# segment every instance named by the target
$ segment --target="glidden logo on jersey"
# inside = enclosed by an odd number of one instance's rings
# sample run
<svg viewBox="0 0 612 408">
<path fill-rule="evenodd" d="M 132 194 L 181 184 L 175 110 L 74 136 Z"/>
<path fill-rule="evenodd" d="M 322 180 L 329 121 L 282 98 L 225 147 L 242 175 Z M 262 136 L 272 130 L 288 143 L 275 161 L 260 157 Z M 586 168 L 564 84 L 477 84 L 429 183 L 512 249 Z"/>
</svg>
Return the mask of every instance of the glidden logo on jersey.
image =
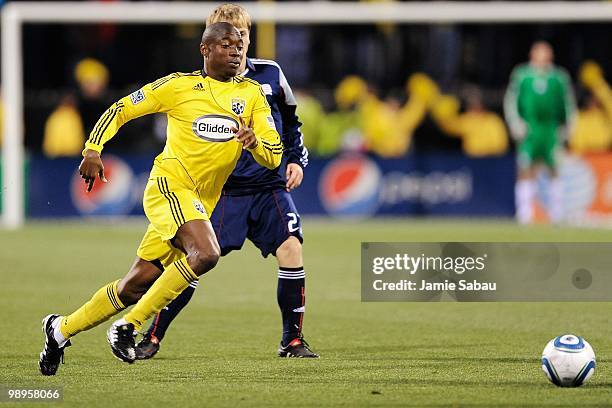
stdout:
<svg viewBox="0 0 612 408">
<path fill-rule="evenodd" d="M 229 116 L 209 114 L 200 117 L 193 122 L 193 131 L 198 137 L 207 141 L 216 142 L 225 142 L 233 139 L 234 135 L 232 128 L 238 129 L 239 125 L 237 121 Z"/>
<path fill-rule="evenodd" d="M 380 184 L 382 176 L 377 164 L 363 156 L 350 156 L 332 160 L 323 171 L 319 186 L 319 193 L 323 206 L 330 214 L 341 217 L 367 216 L 373 214 L 379 207 Z"/>
</svg>

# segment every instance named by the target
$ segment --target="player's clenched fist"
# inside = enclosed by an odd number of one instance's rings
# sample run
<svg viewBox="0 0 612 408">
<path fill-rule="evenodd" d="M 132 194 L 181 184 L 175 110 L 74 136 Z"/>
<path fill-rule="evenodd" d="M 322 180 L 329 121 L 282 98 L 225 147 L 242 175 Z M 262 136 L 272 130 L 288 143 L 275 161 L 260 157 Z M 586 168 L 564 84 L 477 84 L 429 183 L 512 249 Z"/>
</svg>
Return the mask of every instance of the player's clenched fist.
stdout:
<svg viewBox="0 0 612 408">
<path fill-rule="evenodd" d="M 237 141 L 243 144 L 243 149 L 251 149 L 257 147 L 258 142 L 252 128 L 248 127 L 241 116 L 239 118 L 241 126 L 240 129 L 234 128 L 235 137 Z"/>
<path fill-rule="evenodd" d="M 85 154 L 83 159 L 79 167 L 79 173 L 84 180 L 87 185 L 87 192 L 91 191 L 95 181 L 96 177 L 99 176 L 100 180 L 106 184 L 107 180 L 104 175 L 104 167 L 99 153 L 93 150 L 88 149 Z"/>
</svg>

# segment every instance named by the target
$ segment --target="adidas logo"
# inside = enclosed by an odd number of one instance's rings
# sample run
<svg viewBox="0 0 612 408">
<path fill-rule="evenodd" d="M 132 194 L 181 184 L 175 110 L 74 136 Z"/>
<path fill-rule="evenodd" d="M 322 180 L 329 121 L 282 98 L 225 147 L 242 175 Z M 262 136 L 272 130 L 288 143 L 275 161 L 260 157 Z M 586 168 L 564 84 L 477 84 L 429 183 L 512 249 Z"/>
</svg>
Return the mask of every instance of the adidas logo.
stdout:
<svg viewBox="0 0 612 408">
<path fill-rule="evenodd" d="M 203 91 L 205 90 L 203 84 L 201 83 L 199 83 L 195 85 L 192 89 L 193 90 L 199 91 Z"/>
</svg>

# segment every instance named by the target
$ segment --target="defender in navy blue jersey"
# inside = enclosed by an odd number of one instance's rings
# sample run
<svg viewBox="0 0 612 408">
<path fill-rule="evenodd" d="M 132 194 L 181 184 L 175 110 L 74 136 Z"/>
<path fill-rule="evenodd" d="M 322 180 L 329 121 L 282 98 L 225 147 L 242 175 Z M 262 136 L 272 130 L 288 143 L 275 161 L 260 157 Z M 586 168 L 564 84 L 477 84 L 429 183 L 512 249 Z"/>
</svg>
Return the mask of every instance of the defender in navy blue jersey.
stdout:
<svg viewBox="0 0 612 408">
<path fill-rule="evenodd" d="M 305 277 L 302 254 L 302 228 L 299 214 L 289 192 L 300 185 L 303 177 L 303 169 L 308 163 L 308 153 L 304 145 L 296 110 L 296 102 L 291 89 L 279 65 L 275 61 L 246 58 L 251 24 L 250 17 L 244 8 L 231 4 L 225 4 L 216 8 L 207 19 L 207 25 L 219 22 L 230 22 L 240 31 L 244 45 L 244 55 L 240 71 L 242 76 L 252 79 L 260 83 L 270 106 L 275 127 L 281 135 L 286 163 L 285 177 L 278 170 L 269 170 L 256 163 L 248 152 L 243 153 L 234 170 L 224 186 L 222 195 L 211 217 L 211 221 L 223 255 L 241 249 L 246 239 L 251 240 L 266 258 L 270 254 L 276 256 L 278 263 L 278 281 L 277 298 L 282 317 L 283 329 L 278 355 L 282 357 L 317 358 L 303 338 L 302 327 L 305 304 Z M 155 317 L 147 332 L 137 346 L 137 359 L 147 359 L 156 354 L 167 329 L 172 321 L 190 300 L 197 285 L 195 281 L 186 290 Z"/>
</svg>

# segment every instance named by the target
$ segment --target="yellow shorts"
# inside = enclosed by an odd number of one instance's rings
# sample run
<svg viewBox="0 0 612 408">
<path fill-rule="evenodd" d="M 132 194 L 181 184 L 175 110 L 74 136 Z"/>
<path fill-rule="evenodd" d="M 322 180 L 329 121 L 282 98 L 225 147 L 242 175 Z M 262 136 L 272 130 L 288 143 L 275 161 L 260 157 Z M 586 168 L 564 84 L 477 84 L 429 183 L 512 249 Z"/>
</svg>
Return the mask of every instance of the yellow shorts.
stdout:
<svg viewBox="0 0 612 408">
<path fill-rule="evenodd" d="M 209 217 L 197 194 L 192 190 L 185 188 L 183 184 L 171 178 L 165 177 L 151 177 L 148 181 L 144 192 L 143 205 L 145 213 L 150 223 L 137 251 L 138 257 L 148 261 L 159 260 L 165 266 L 185 255 L 181 251 L 171 245 L 170 240 L 174 238 L 180 226 L 191 220 L 200 220 L 209 221 Z"/>
</svg>

